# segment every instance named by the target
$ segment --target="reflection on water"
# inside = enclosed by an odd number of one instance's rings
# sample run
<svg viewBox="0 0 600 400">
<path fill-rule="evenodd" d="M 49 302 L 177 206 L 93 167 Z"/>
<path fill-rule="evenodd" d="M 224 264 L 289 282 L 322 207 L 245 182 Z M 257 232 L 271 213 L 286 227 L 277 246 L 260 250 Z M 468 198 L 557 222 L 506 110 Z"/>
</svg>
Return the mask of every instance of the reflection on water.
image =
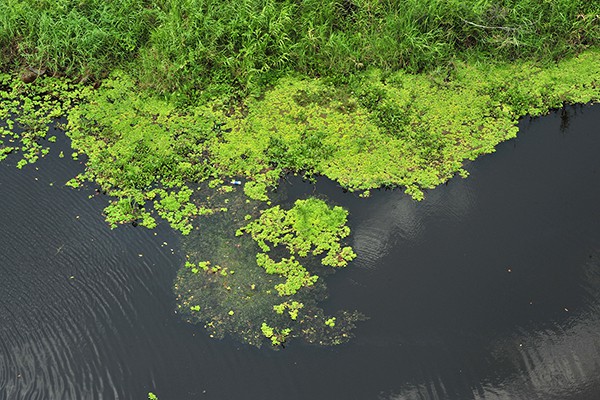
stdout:
<svg viewBox="0 0 600 400">
<path fill-rule="evenodd" d="M 370 213 L 368 218 L 354 229 L 352 245 L 358 256 L 354 264 L 369 268 L 376 268 L 379 264 L 379 260 L 388 255 L 388 251 L 394 247 L 398 240 L 418 240 L 421 233 L 424 228 L 415 202 L 398 193 L 382 198 L 378 198 L 368 205 Z"/>
<path fill-rule="evenodd" d="M 110 232 L 100 215 L 108 200 L 90 190 L 63 189 L 61 185 L 78 172 L 81 165 L 55 156 L 67 144 L 59 142 L 54 157 L 18 172 L 12 165 L 0 164 L 0 350 L 0 400 L 59 399 L 144 399 L 150 390 L 165 400 L 294 398 L 298 399 L 465 400 L 595 400 L 600 398 L 600 212 L 599 106 L 570 111 L 567 125 L 560 113 L 522 123 L 523 130 L 516 140 L 501 145 L 496 153 L 469 164 L 470 178 L 454 178 L 448 185 L 427 192 L 425 200 L 417 204 L 398 191 L 374 191 L 368 200 L 346 193 L 324 179 L 316 183 L 317 192 L 350 209 L 351 242 L 359 254 L 354 266 L 327 278 L 330 295 L 326 309 L 357 309 L 371 318 L 358 326 L 354 342 L 328 350 L 293 342 L 281 352 L 258 350 L 229 340 L 211 340 L 203 329 L 180 322 L 170 285 L 182 260 L 175 238 L 164 227 L 155 232 L 126 226 Z M 290 180 L 291 192 L 313 191 L 313 186 Z"/>
<path fill-rule="evenodd" d="M 600 304 L 596 309 L 585 314 L 573 317 L 565 324 L 556 323 L 541 330 L 521 328 L 512 337 L 499 339 L 491 344 L 489 349 L 494 364 L 513 372 L 503 378 L 474 382 L 467 379 L 464 383 L 472 386 L 464 391 L 465 398 L 506 400 L 511 399 L 537 399 L 541 400 L 580 399 L 597 399 L 600 382 Z M 396 400 L 413 400 L 459 398 L 452 390 L 446 388 L 444 380 L 434 375 L 431 379 L 417 386 L 409 382 L 399 391 L 382 396 L 381 399 Z"/>
<path fill-rule="evenodd" d="M 492 352 L 502 362 L 509 362 L 517 373 L 501 384 L 503 396 L 497 398 L 518 398 L 517 395 L 527 394 L 529 398 L 552 399 L 560 399 L 577 395 L 594 397 L 593 392 L 587 393 L 591 385 L 594 390 L 600 382 L 600 264 L 598 258 L 588 262 L 581 268 L 584 288 L 590 296 L 585 307 L 578 312 L 573 312 L 565 307 L 565 317 L 549 323 L 543 327 L 526 327 L 518 329 L 509 340 L 499 340 L 492 344 Z M 499 388 L 491 387 L 490 392 L 495 393 Z"/>
<path fill-rule="evenodd" d="M 457 185 L 451 185 L 444 190 L 434 190 L 427 192 L 427 201 L 422 203 L 416 202 L 399 191 L 385 193 L 385 195 L 376 195 L 361 204 L 366 216 L 353 230 L 353 240 L 352 245 L 358 255 L 353 265 L 358 267 L 377 268 L 380 260 L 386 257 L 392 249 L 399 245 L 408 246 L 412 243 L 419 242 L 426 227 L 423 220 L 423 216 L 459 221 L 468 211 L 474 200 L 475 193 Z"/>
</svg>

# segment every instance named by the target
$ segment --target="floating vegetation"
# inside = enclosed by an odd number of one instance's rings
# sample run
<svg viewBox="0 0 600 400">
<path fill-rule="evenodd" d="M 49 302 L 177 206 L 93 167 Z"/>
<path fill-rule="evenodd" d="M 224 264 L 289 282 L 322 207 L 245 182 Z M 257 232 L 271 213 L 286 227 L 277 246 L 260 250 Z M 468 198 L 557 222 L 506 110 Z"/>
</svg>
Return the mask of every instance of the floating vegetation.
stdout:
<svg viewBox="0 0 600 400">
<path fill-rule="evenodd" d="M 0 158 L 12 153 L 21 153 L 20 168 L 48 152 L 44 140 L 48 123 L 61 114 L 68 113 L 67 135 L 71 138 L 75 156 L 86 155 L 86 171 L 69 184 L 75 187 L 88 180 L 115 198 L 105 212 L 111 226 L 134 221 L 149 228 L 156 225 L 156 215 L 167 219 L 175 229 L 189 234 L 191 219 L 203 213 L 188 202 L 187 183 L 237 181 L 250 199 L 268 201 L 267 191 L 276 185 L 283 174 L 290 171 L 307 175 L 326 175 L 348 189 L 367 191 L 374 188 L 402 186 L 415 199 L 423 198 L 425 189 L 431 189 L 456 175 L 467 176 L 463 162 L 494 151 L 496 144 L 516 136 L 518 118 L 526 114 L 540 115 L 565 103 L 588 102 L 600 99 L 600 52 L 592 49 L 578 57 L 562 61 L 554 66 L 539 67 L 534 63 L 521 63 L 471 66 L 457 63 L 451 76 L 413 75 L 400 71 L 389 74 L 373 69 L 351 78 L 347 84 L 334 86 L 323 79 L 285 78 L 259 99 L 245 98 L 242 111 L 224 109 L 221 98 L 183 108 L 137 90 L 133 78 L 122 72 L 115 72 L 97 89 L 67 83 L 56 78 L 41 77 L 27 86 L 14 76 L 2 75 L 0 111 L 6 121 L 0 129 Z M 15 123 L 25 130 L 11 129 Z"/>
<path fill-rule="evenodd" d="M 456 175 L 467 176 L 462 163 L 493 151 L 498 143 L 516 136 L 518 118 L 527 115 L 541 115 L 566 103 L 582 103 L 600 100 L 600 51 L 592 50 L 552 66 L 540 66 L 530 62 L 476 66 L 457 63 L 451 76 L 411 75 L 401 71 L 388 73 L 373 69 L 351 79 L 346 84 L 334 86 L 321 79 L 285 78 L 259 99 L 247 98 L 241 112 L 224 110 L 220 99 L 184 108 L 154 97 L 137 93 L 132 78 L 122 73 L 114 73 L 99 90 L 59 84 L 56 79 L 42 78 L 25 88 L 19 80 L 3 77 L 5 84 L 3 113 L 24 115 L 16 122 L 29 128 L 18 137 L 6 126 L 2 133 L 10 139 L 0 149 L 3 156 L 19 150 L 25 155 L 19 166 L 32 162 L 46 152 L 39 144 L 45 133 L 48 119 L 76 102 L 77 106 L 69 108 L 68 134 L 78 152 L 89 156 L 87 172 L 79 179 L 93 181 L 118 199 L 107 210 L 107 218 L 114 223 L 138 220 L 142 225 L 153 226 L 155 222 L 144 208 L 147 203 L 162 195 L 170 199 L 182 190 L 186 183 L 240 177 L 244 179 L 244 192 L 252 199 L 267 201 L 267 190 L 276 185 L 282 174 L 290 171 L 313 175 L 326 175 L 352 191 L 401 186 L 416 199 L 423 199 L 425 189 L 431 189 Z M 189 231 L 189 219 L 196 214 L 182 201 L 180 212 L 161 210 L 177 230 Z M 19 108 L 14 100 L 20 95 L 29 106 Z M 167 192 L 156 192 L 150 188 L 159 182 Z M 56 99 L 38 110 L 44 99 Z M 165 204 L 171 200 L 159 200 L 155 205 Z"/>
<path fill-rule="evenodd" d="M 17 153 L 21 155 L 15 166 L 20 169 L 34 163 L 49 153 L 49 144 L 57 140 L 54 136 L 47 137 L 49 124 L 59 118 L 64 117 L 69 109 L 79 101 L 84 91 L 91 89 L 76 86 L 72 82 L 48 77 L 40 77 L 38 83 L 30 86 L 13 74 L 0 73 L 0 162 L 11 153 Z"/>
<path fill-rule="evenodd" d="M 209 201 L 215 209 L 226 200 L 233 211 L 210 215 L 199 220 L 195 229 L 183 239 L 183 247 L 187 254 L 185 266 L 179 270 L 174 286 L 179 311 L 191 323 L 203 325 L 213 337 L 222 338 L 227 335 L 259 347 L 267 340 L 276 347 L 293 338 L 302 338 L 310 343 L 325 344 L 340 344 L 350 339 L 356 322 L 365 317 L 356 312 L 339 312 L 334 317 L 326 315 L 318 303 L 327 297 L 325 282 L 318 276 L 328 274 L 329 265 L 342 266 L 355 256 L 349 247 L 341 248 L 340 241 L 350 233 L 345 225 L 347 212 L 340 207 L 330 207 L 322 200 L 311 198 L 298 201 L 287 211 L 279 205 L 271 208 L 260 202 L 248 200 L 239 189 L 212 196 Z M 265 266 L 260 260 L 267 256 L 276 267 Z M 291 259 L 291 253 L 297 257 L 292 264 L 282 261 Z M 330 320 L 339 321 L 339 324 L 327 324 Z"/>
<path fill-rule="evenodd" d="M 272 207 L 263 211 L 260 217 L 238 230 L 235 235 L 250 234 L 261 250 L 256 257 L 257 264 L 265 269 L 268 274 L 274 274 L 286 278 L 284 282 L 274 286 L 280 296 L 290 296 L 296 294 L 301 288 L 312 286 L 319 278 L 310 274 L 295 257 L 305 258 L 309 256 L 316 256 L 326 253 L 320 263 L 325 266 L 343 267 L 356 256 L 350 247 L 341 247 L 340 240 L 348 236 L 350 230 L 346 225 L 347 211 L 340 207 L 329 208 L 324 201 L 313 198 L 303 200 L 297 200 L 290 210 L 284 210 L 279 206 Z M 273 260 L 271 254 L 281 246 L 285 247 L 288 258 L 280 257 L 278 261 Z M 295 306 L 296 315 L 300 307 Z"/>
</svg>

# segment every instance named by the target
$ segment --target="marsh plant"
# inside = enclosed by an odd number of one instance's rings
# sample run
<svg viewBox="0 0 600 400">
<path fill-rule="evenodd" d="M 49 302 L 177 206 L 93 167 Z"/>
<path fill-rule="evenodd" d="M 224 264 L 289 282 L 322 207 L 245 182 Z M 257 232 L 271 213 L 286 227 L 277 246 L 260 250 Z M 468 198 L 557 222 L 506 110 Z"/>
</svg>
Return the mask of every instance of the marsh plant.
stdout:
<svg viewBox="0 0 600 400">
<path fill-rule="evenodd" d="M 600 36 L 598 2 L 583 0 L 545 1 L 541 0 L 492 1 L 426 0 L 302 0 L 115 0 L 108 2 L 101 0 L 57 0 L 50 2 L 31 0 L 5 0 L 0 3 L 0 68 L 35 67 L 35 71 L 72 76 L 83 81 L 102 78 L 115 68 L 126 68 L 137 77 L 140 85 L 168 96 L 198 98 L 208 94 L 259 93 L 281 75 L 297 74 L 330 77 L 340 80 L 369 68 L 376 68 L 388 72 L 402 69 L 411 73 L 450 70 L 456 60 L 484 61 L 525 59 L 551 62 L 598 44 Z"/>
</svg>

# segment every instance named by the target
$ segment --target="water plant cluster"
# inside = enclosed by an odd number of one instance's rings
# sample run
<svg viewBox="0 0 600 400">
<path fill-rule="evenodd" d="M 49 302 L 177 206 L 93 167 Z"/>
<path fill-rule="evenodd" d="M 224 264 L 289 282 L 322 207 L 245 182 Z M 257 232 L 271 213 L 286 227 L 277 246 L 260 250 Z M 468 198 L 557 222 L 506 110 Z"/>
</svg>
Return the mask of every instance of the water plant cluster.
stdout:
<svg viewBox="0 0 600 400">
<path fill-rule="evenodd" d="M 227 335 L 259 347 L 266 341 L 276 348 L 293 338 L 302 338 L 308 342 L 322 345 L 343 343 L 353 337 L 352 331 L 357 321 L 365 318 L 358 312 L 341 311 L 329 316 L 318 304 L 328 296 L 323 277 L 344 266 L 355 256 L 350 247 L 342 247 L 343 239 L 350 233 L 346 223 L 347 211 L 337 206 L 331 207 L 323 200 L 314 198 L 300 199 L 289 205 L 280 192 L 277 201 L 285 204 L 270 207 L 263 202 L 249 200 L 237 187 L 231 191 L 218 190 L 208 197 L 202 189 L 200 197 L 205 208 L 216 208 L 225 203 L 233 210 L 220 215 L 212 214 L 194 223 L 197 227 L 183 239 L 183 247 L 187 255 L 185 266 L 178 273 L 174 286 L 177 297 L 178 310 L 189 322 L 203 325 L 211 336 L 221 338 Z"/>
<path fill-rule="evenodd" d="M 48 124 L 58 118 L 73 146 L 71 157 L 85 160 L 86 171 L 66 183 L 74 188 L 91 183 L 112 199 L 104 212 L 111 227 L 128 222 L 153 228 L 161 218 L 183 234 L 187 259 L 174 286 L 181 312 L 190 322 L 202 324 L 217 338 L 230 334 L 256 346 L 266 340 L 277 346 L 292 337 L 302 337 L 312 343 L 342 343 L 360 316 L 350 312 L 327 316 L 317 303 L 327 295 L 322 277 L 335 267 L 345 266 L 355 255 L 343 242 L 348 234 L 346 211 L 311 198 L 285 205 L 272 190 L 286 173 L 327 176 L 344 188 L 368 196 L 370 189 L 399 186 L 418 201 L 431 189 L 456 175 L 467 176 L 464 162 L 494 151 L 496 144 L 516 136 L 518 119 L 525 115 L 541 115 L 564 104 L 600 101 L 600 8 L 596 2 L 580 0 L 540 1 L 345 0 L 341 1 L 245 0 L 240 1 L 186 0 L 45 1 L 7 0 L 0 2 L 0 161 L 11 155 L 20 169 L 46 155 L 54 138 L 48 135 Z"/>
<path fill-rule="evenodd" d="M 39 85 L 28 85 L 12 74 L 0 72 L 0 162 L 12 153 L 20 153 L 20 158 L 16 165 L 21 168 L 28 164 L 32 164 L 49 152 L 49 143 L 54 142 L 57 137 L 47 136 L 48 125 L 56 119 L 64 117 L 69 109 L 77 103 L 81 94 L 91 88 L 80 86 L 76 88 L 71 82 L 55 79 L 47 79 Z"/>
<path fill-rule="evenodd" d="M 516 136 L 518 118 L 526 114 L 540 115 L 565 103 L 583 103 L 599 99 L 600 51 L 591 50 L 577 57 L 565 60 L 552 67 L 540 67 L 530 61 L 492 66 L 458 65 L 449 79 L 443 79 L 434 75 L 413 75 L 400 71 L 389 75 L 374 69 L 345 85 L 332 85 L 324 79 L 286 78 L 259 99 L 246 98 L 244 111 L 231 112 L 221 100 L 181 108 L 168 101 L 137 92 L 132 78 L 122 72 L 114 73 L 97 90 L 72 84 L 58 96 L 77 97 L 67 109 L 58 103 L 45 103 L 42 109 L 15 106 L 13 102 L 3 102 L 3 108 L 19 113 L 19 118 L 42 121 L 38 116 L 46 112 L 47 118 L 67 113 L 67 131 L 77 152 L 87 156 L 87 172 L 76 181 L 92 181 L 117 198 L 106 214 L 113 223 L 134 221 L 150 226 L 156 222 L 144 207 L 148 204 L 165 204 L 165 190 L 179 192 L 186 182 L 204 182 L 244 178 L 244 192 L 253 199 L 267 200 L 266 189 L 276 186 L 282 175 L 289 172 L 328 176 L 350 190 L 366 190 L 382 187 L 402 187 L 416 199 L 422 198 L 424 189 L 433 188 L 457 174 L 467 175 L 462 162 L 493 151 L 496 144 Z M 9 91 L 1 91 L 0 96 L 31 100 L 32 105 L 46 102 L 39 94 L 61 85 L 56 78 L 46 78 L 24 87 L 16 77 L 5 76 Z M 184 230 L 189 230 L 188 218 L 195 215 L 194 209 L 183 205 L 180 212 L 173 209 L 171 218 Z M 45 125 L 38 123 L 20 138 L 28 142 L 22 148 L 37 146 L 31 138 L 45 135 Z M 178 208 L 170 197 L 170 207 Z M 156 191 L 155 183 L 163 185 Z M 31 96 L 24 95 L 25 87 Z"/>
<path fill-rule="evenodd" d="M 260 247 L 261 252 L 257 254 L 257 264 L 265 269 L 268 274 L 276 274 L 286 279 L 284 283 L 276 285 L 275 288 L 280 296 L 288 296 L 296 294 L 301 288 L 313 285 L 318 278 L 309 274 L 295 257 L 317 256 L 326 253 L 321 262 L 324 266 L 343 267 L 356 256 L 351 247 L 341 247 L 340 241 L 349 235 L 350 230 L 346 225 L 347 211 L 340 207 L 329 208 L 325 202 L 314 198 L 303 200 L 298 200 L 290 210 L 284 210 L 279 206 L 275 206 L 263 211 L 259 217 L 237 231 L 236 235 L 250 234 Z M 285 247 L 288 258 L 281 258 L 276 262 L 271 255 L 279 246 Z M 294 312 L 299 309 L 294 307 Z"/>
</svg>

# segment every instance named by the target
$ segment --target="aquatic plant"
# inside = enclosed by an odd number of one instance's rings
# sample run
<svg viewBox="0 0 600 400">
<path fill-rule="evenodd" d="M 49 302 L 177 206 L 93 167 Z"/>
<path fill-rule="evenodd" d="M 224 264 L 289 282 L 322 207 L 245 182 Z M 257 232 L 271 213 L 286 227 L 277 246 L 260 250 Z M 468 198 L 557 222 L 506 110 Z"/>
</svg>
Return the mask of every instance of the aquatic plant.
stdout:
<svg viewBox="0 0 600 400">
<path fill-rule="evenodd" d="M 192 182 L 243 180 L 243 191 L 252 199 L 268 201 L 267 192 L 288 171 L 311 175 L 324 174 L 352 191 L 401 186 L 417 200 L 423 197 L 423 190 L 433 188 L 457 174 L 467 176 L 462 162 L 493 151 L 497 144 L 516 135 L 518 117 L 527 114 L 539 115 L 566 102 L 587 102 L 599 99 L 600 51 L 589 51 L 576 58 L 564 60 L 554 66 L 540 66 L 530 62 L 481 66 L 457 64 L 452 76 L 416 75 L 370 70 L 342 85 L 332 85 L 321 79 L 283 79 L 260 99 L 247 99 L 244 113 L 224 113 L 218 100 L 184 109 L 146 94 L 139 94 L 132 78 L 124 73 L 114 73 L 98 90 L 43 76 L 27 86 L 13 75 L 2 75 L 0 110 L 6 123 L 0 126 L 0 159 L 19 152 L 22 158 L 17 164 L 21 168 L 48 152 L 44 139 L 51 118 L 68 111 L 67 132 L 77 153 L 86 155 L 86 172 L 71 183 L 79 185 L 89 180 L 116 199 L 105 210 L 111 225 L 134 221 L 152 228 L 159 213 L 177 228 L 188 234 L 191 218 L 216 211 L 194 206 L 184 198 L 175 202 L 178 193 L 187 193 L 184 187 Z M 22 132 L 14 129 L 15 123 L 25 128 Z M 221 184 L 222 191 L 231 186 Z"/>
<path fill-rule="evenodd" d="M 346 266 L 356 255 L 350 247 L 341 248 L 340 241 L 349 234 L 349 229 L 346 225 L 347 211 L 340 207 L 330 208 L 324 201 L 314 198 L 303 200 L 297 200 L 292 208 L 286 211 L 279 206 L 272 207 L 262 211 L 260 217 L 238 230 L 237 235 L 250 234 L 262 251 L 256 255 L 257 264 L 269 274 L 276 274 L 285 278 L 285 282 L 274 286 L 280 296 L 291 296 L 303 287 L 312 286 L 319 277 L 311 275 L 295 257 L 317 256 L 326 253 L 321 261 L 322 265 L 337 267 Z M 274 261 L 271 255 L 278 246 L 284 246 L 290 258 L 281 257 L 279 261 Z"/>
<path fill-rule="evenodd" d="M 49 144 L 57 139 L 53 136 L 46 138 L 49 124 L 56 119 L 63 116 L 70 107 L 81 98 L 82 94 L 90 88 L 79 87 L 68 80 L 62 80 L 44 77 L 39 80 L 38 85 L 26 85 L 13 74 L 0 73 L 0 160 L 5 158 L 9 153 L 19 153 L 20 157 L 16 164 L 18 168 L 22 168 L 37 161 L 39 157 L 44 157 L 49 152 Z"/>
<path fill-rule="evenodd" d="M 179 271 L 174 285 L 179 311 L 191 323 L 203 325 L 212 337 L 222 338 L 227 335 L 256 346 L 261 346 L 266 339 L 276 347 L 293 338 L 303 338 L 311 343 L 330 344 L 343 343 L 351 338 L 355 323 L 364 317 L 356 312 L 340 312 L 335 317 L 341 322 L 335 329 L 325 330 L 321 328 L 330 317 L 325 315 L 319 304 L 326 296 L 325 280 L 317 278 L 329 268 L 317 261 L 317 256 L 321 257 L 348 233 L 345 224 L 347 212 L 339 207 L 329 207 L 324 201 L 315 199 L 299 200 L 288 211 L 279 206 L 268 208 L 263 202 L 249 201 L 239 188 L 211 196 L 207 207 L 214 208 L 226 202 L 231 208 L 230 212 L 212 214 L 192 222 L 197 227 L 182 242 L 188 257 L 183 267 Z M 257 260 L 267 257 L 250 233 L 235 235 L 239 228 L 251 226 L 252 232 L 265 231 L 266 226 L 260 228 L 273 208 L 289 214 L 287 221 L 296 221 L 298 228 L 286 241 L 287 245 L 304 243 L 293 250 L 298 258 L 289 264 L 282 260 L 277 263 L 269 258 L 275 266 L 266 270 Z M 321 245 L 319 251 L 313 243 L 315 239 L 302 224 L 312 224 L 317 220 L 305 220 L 293 215 L 300 209 L 306 211 L 312 206 L 322 210 L 319 214 L 325 223 L 316 226 L 310 230 L 329 231 L 329 246 L 320 240 Z M 272 247 L 271 255 L 289 252 L 279 239 L 279 251 Z M 278 201 L 282 201 L 282 193 L 271 194 Z M 206 202 L 205 191 L 196 198 Z M 274 233 L 267 235 L 272 238 L 282 236 Z M 271 227 L 280 234 L 279 227 Z M 293 236 L 301 236 L 297 241 Z"/>
<path fill-rule="evenodd" d="M 274 311 L 278 314 L 283 314 L 287 308 L 289 315 L 292 320 L 297 320 L 298 314 L 301 309 L 304 308 L 304 304 L 297 301 L 293 301 L 289 302 L 287 301 L 280 304 L 273 306 Z"/>
<path fill-rule="evenodd" d="M 219 100 L 182 109 L 147 94 L 139 94 L 132 77 L 117 71 L 97 90 L 54 78 L 42 77 L 27 86 L 14 75 L 1 75 L 0 112 L 6 122 L 0 128 L 0 159 L 19 152 L 22 158 L 16 165 L 21 168 L 47 153 L 44 143 L 48 122 L 68 111 L 67 131 L 77 154 L 86 154 L 86 173 L 71 182 L 74 186 L 90 180 L 115 198 L 105 212 L 111 225 L 134 221 L 152 228 L 158 213 L 169 220 L 175 228 L 188 234 L 192 217 L 216 211 L 196 207 L 184 199 L 175 201 L 178 193 L 188 193 L 184 188 L 189 182 L 220 181 L 243 178 L 244 192 L 251 198 L 268 202 L 267 189 L 276 185 L 283 173 L 290 171 L 311 175 L 322 174 L 339 182 L 343 187 L 354 190 L 401 186 L 416 199 L 423 198 L 423 190 L 433 188 L 457 174 L 468 175 L 462 167 L 464 161 L 492 151 L 498 143 L 516 136 L 516 119 L 525 114 L 539 115 L 566 102 L 586 102 L 599 99 L 600 51 L 589 51 L 576 58 L 565 60 L 554 66 L 538 66 L 534 62 L 475 66 L 457 63 L 452 76 L 417 75 L 370 70 L 342 85 L 332 85 L 321 79 L 283 79 L 260 99 L 247 99 L 244 113 L 222 111 Z M 25 130 L 14 130 L 15 122 Z"/>
<path fill-rule="evenodd" d="M 160 216 L 169 222 L 173 228 L 180 230 L 184 235 L 190 233 L 192 226 L 189 219 L 199 214 L 199 209 L 189 201 L 193 191 L 188 187 L 184 185 L 176 192 L 168 192 L 163 189 L 157 189 L 154 191 L 160 198 L 160 200 L 155 200 L 154 207 Z"/>
<path fill-rule="evenodd" d="M 261 330 L 266 338 L 270 339 L 272 346 L 279 346 L 284 343 L 291 332 L 291 328 L 284 328 L 280 330 L 269 326 L 265 322 L 261 326 Z"/>
</svg>

